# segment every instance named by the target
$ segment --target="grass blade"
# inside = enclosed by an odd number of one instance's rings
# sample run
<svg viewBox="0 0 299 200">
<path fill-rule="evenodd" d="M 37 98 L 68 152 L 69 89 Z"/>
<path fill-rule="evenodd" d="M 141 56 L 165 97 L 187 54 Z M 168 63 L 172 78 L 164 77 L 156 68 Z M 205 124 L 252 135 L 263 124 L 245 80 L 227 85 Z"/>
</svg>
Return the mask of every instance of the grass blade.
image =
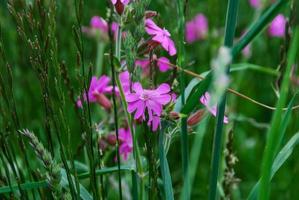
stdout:
<svg viewBox="0 0 299 200">
<path fill-rule="evenodd" d="M 196 130 L 196 134 L 194 140 L 190 154 L 190 162 L 189 160 L 190 167 L 188 176 L 189 184 L 191 187 L 190 194 L 192 191 L 192 186 L 194 182 L 194 177 L 195 179 L 198 163 L 201 152 L 201 150 L 203 139 L 205 135 L 207 126 L 209 119 L 209 117 L 206 117 L 200 124 L 197 128 Z M 179 198 L 182 200 L 185 198 L 182 196 Z M 184 183 L 183 190 L 185 189 L 185 185 Z"/>
<path fill-rule="evenodd" d="M 273 178 L 276 173 L 280 168 L 286 161 L 291 155 L 294 149 L 299 143 L 299 133 L 298 133 L 293 136 L 281 150 L 276 157 L 272 166 L 271 175 L 271 179 Z M 259 180 L 253 188 L 250 193 L 247 199 L 250 200 L 254 200 L 258 199 L 259 188 L 261 180 Z"/>
<path fill-rule="evenodd" d="M 164 191 L 166 200 L 173 200 L 174 198 L 172 186 L 172 182 L 170 172 L 168 163 L 167 158 L 164 147 L 164 128 L 163 126 L 161 131 L 160 129 L 159 138 L 159 149 L 160 163 L 160 167 L 162 176 Z"/>
<path fill-rule="evenodd" d="M 210 186 L 209 195 L 209 199 L 212 200 L 216 199 L 217 189 L 217 184 L 219 172 L 220 156 L 221 158 L 222 141 L 223 123 L 226 101 L 226 96 L 224 93 L 224 96 L 221 101 L 219 105 L 218 104 L 217 121 L 216 128 L 214 137 L 213 146 L 212 158 L 211 167 Z M 237 22 L 238 8 L 239 4 L 239 0 L 229 0 L 226 19 L 226 23 L 225 38 L 224 45 L 229 48 L 233 46 L 233 42 L 235 35 L 235 31 Z M 229 74 L 229 67 L 228 65 L 227 71 Z"/>
</svg>

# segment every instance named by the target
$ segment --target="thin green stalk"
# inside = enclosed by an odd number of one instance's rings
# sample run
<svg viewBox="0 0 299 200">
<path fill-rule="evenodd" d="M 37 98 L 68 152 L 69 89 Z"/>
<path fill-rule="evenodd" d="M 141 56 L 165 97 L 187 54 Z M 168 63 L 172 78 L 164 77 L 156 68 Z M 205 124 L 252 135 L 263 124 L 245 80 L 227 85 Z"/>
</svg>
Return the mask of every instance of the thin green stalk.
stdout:
<svg viewBox="0 0 299 200">
<path fill-rule="evenodd" d="M 281 94 L 279 99 L 277 103 L 276 110 L 273 116 L 270 128 L 267 135 L 268 137 L 264 153 L 262 164 L 261 175 L 261 179 L 259 193 L 259 200 L 265 200 L 269 199 L 270 190 L 271 170 L 275 155 L 277 154 L 278 147 L 281 143 L 282 136 L 280 135 L 284 133 L 282 133 L 279 128 L 281 123 L 282 115 L 283 108 L 286 103 L 287 99 L 287 95 L 289 90 L 290 77 L 291 69 L 296 60 L 296 56 L 298 51 L 299 37 L 299 27 L 296 27 L 288 56 L 287 63 L 287 67 L 283 79 L 281 90 Z"/>
<path fill-rule="evenodd" d="M 184 187 L 183 194 L 183 195 L 186 200 L 190 199 L 190 188 L 188 178 L 188 163 L 189 159 L 188 146 L 188 142 L 187 117 L 186 119 L 185 117 L 181 119 L 181 152 L 183 168 L 183 181 L 186 187 Z M 178 35 L 178 61 L 177 61 L 179 66 L 185 66 L 185 49 L 184 45 L 185 37 L 185 19 L 184 10 L 186 9 L 186 5 L 184 0 L 177 0 L 178 23 L 177 25 L 179 30 Z M 185 93 L 184 95 L 185 88 L 185 84 L 184 73 L 180 71 L 180 83 L 181 99 L 181 103 L 183 107 L 185 104 Z"/>
<path fill-rule="evenodd" d="M 103 72 L 103 60 L 105 47 L 105 43 L 104 43 L 100 41 L 98 41 L 97 48 L 96 64 L 96 75 L 98 75 L 98 76 L 102 74 Z"/>
<path fill-rule="evenodd" d="M 225 93 L 218 106 L 217 117 L 217 121 L 216 128 L 214 136 L 212 156 L 211 167 L 210 186 L 209 195 L 209 199 L 211 200 L 215 200 L 217 195 L 217 184 L 219 173 L 219 169 L 221 157 L 223 128 L 223 124 L 224 116 L 226 101 L 226 93 Z M 237 22 L 238 8 L 239 4 L 239 0 L 229 0 L 228 5 L 226 20 L 225 38 L 224 45 L 229 48 L 232 47 L 235 34 L 235 31 Z M 229 71 L 230 67 L 228 65 L 227 69 L 227 73 L 229 73 Z"/>
<path fill-rule="evenodd" d="M 121 181 L 120 162 L 120 156 L 119 147 L 120 141 L 119 143 L 118 121 L 118 117 L 116 99 L 115 89 L 116 87 L 116 75 L 114 62 L 113 53 L 113 45 L 112 40 L 113 42 L 113 36 L 111 28 L 109 31 L 109 35 L 111 44 L 110 55 L 110 60 L 112 77 L 113 91 L 112 99 L 113 103 L 114 119 L 115 128 L 116 138 L 116 151 L 117 157 L 118 173 L 118 177 L 119 195 L 119 199 L 122 200 L 122 188 Z M 116 45 L 115 51 L 115 55 L 118 60 L 120 60 L 121 52 L 121 31 L 122 33 L 121 26 L 121 22 L 117 31 L 117 38 L 115 42 L 115 47 Z M 110 16 L 110 23 L 112 18 Z"/>
</svg>

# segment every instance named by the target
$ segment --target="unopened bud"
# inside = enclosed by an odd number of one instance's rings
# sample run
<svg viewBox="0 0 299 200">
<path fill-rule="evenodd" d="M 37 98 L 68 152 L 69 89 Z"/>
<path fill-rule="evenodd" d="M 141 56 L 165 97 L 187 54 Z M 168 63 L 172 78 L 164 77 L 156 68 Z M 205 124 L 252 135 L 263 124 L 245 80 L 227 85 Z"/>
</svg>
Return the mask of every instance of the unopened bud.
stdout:
<svg viewBox="0 0 299 200">
<path fill-rule="evenodd" d="M 180 118 L 179 113 L 175 112 L 176 111 L 171 111 L 169 114 L 169 118 L 175 120 L 179 119 Z"/>
<path fill-rule="evenodd" d="M 105 95 L 100 93 L 101 94 L 96 94 L 97 102 L 106 109 L 110 109 L 112 106 L 111 102 L 110 101 Z"/>
<path fill-rule="evenodd" d="M 188 118 L 187 123 L 189 126 L 193 126 L 199 123 L 202 119 L 205 111 L 202 109 L 203 110 L 199 110 L 197 111 Z"/>
<path fill-rule="evenodd" d="M 116 135 L 114 134 L 109 134 L 106 139 L 106 140 L 110 145 L 114 146 L 116 143 Z"/>
<path fill-rule="evenodd" d="M 145 11 L 145 17 L 146 19 L 151 18 L 157 16 L 157 12 L 155 11 Z"/>
<path fill-rule="evenodd" d="M 116 4 L 115 3 L 115 8 L 118 14 L 121 15 L 122 15 L 122 14 L 124 10 L 125 5 L 119 0 L 118 0 Z"/>
</svg>

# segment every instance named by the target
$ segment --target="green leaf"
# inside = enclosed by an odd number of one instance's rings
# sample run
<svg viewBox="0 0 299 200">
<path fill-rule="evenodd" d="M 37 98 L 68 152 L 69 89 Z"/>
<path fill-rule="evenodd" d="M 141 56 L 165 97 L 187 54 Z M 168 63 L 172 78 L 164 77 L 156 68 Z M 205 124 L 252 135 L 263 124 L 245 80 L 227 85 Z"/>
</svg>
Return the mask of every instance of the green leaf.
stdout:
<svg viewBox="0 0 299 200">
<path fill-rule="evenodd" d="M 202 143 L 205 135 L 208 122 L 210 118 L 209 116 L 208 116 L 201 121 L 196 130 L 196 133 L 194 137 L 193 142 L 192 148 L 190 154 L 190 159 L 189 163 L 190 165 L 189 172 L 188 176 L 190 177 L 186 180 L 189 180 L 190 183 L 188 184 L 191 186 L 190 193 L 192 192 L 192 187 L 197 170 L 198 163 L 201 152 Z M 182 200 L 184 200 L 184 195 L 183 197 L 184 192 L 182 192 L 180 198 Z M 183 188 L 184 191 L 186 187 L 186 183 L 184 183 Z"/>
<path fill-rule="evenodd" d="M 299 143 L 299 133 L 296 133 L 287 143 L 278 154 L 273 163 L 271 173 L 271 179 L 273 178 L 276 173 L 280 168 L 286 161 L 291 155 L 294 149 Z M 257 200 L 258 196 L 258 192 L 260 184 L 260 179 L 253 188 L 250 193 L 247 199 L 250 200 Z"/>
<path fill-rule="evenodd" d="M 164 147 L 164 130 L 162 126 L 162 129 L 159 134 L 159 149 L 160 163 L 160 167 L 162 176 L 164 191 L 166 200 L 173 200 L 174 198 L 172 186 L 172 182 L 170 172 L 168 163 Z"/>
<path fill-rule="evenodd" d="M 231 72 L 241 71 L 249 69 L 252 70 L 266 74 L 273 76 L 277 76 L 281 73 L 276 70 L 269 67 L 265 67 L 249 63 L 236 63 L 231 65 Z"/>
<path fill-rule="evenodd" d="M 212 73 L 209 73 L 204 80 L 201 81 L 196 84 L 195 85 L 195 81 L 191 84 L 189 84 L 185 91 L 188 96 L 186 96 L 186 102 L 184 106 L 182 108 L 180 112 L 184 114 L 189 114 L 198 104 L 199 106 L 199 99 L 208 89 L 212 80 Z M 179 103 L 179 100 L 178 101 Z"/>
<path fill-rule="evenodd" d="M 80 193 L 80 197 L 84 200 L 91 200 L 93 199 L 91 195 L 89 193 L 85 188 L 85 187 L 80 184 L 79 183 Z M 61 183 L 62 187 L 66 188 L 67 187 L 69 186 L 69 181 L 68 183 L 67 175 L 65 169 L 62 168 L 61 171 Z M 74 177 L 72 175 L 72 181 L 74 181 Z"/>
<path fill-rule="evenodd" d="M 45 181 L 32 182 L 28 182 L 20 185 L 21 187 L 21 189 L 26 190 L 32 190 L 32 189 L 48 187 L 48 185 L 47 181 L 43 180 Z M 17 185 L 13 185 L 12 187 L 6 186 L 0 188 L 0 194 L 14 192 L 14 191 L 18 191 L 19 190 Z"/>
</svg>

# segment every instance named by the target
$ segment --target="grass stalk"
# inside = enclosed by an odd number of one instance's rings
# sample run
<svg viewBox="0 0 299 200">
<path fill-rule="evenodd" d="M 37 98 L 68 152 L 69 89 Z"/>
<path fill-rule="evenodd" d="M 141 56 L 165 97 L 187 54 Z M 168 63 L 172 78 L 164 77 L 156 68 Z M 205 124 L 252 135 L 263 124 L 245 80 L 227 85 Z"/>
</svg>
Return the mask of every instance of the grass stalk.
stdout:
<svg viewBox="0 0 299 200">
<path fill-rule="evenodd" d="M 120 164 L 120 160 L 119 143 L 120 145 L 119 139 L 119 135 L 118 128 L 119 130 L 118 121 L 118 117 L 116 100 L 116 96 L 115 89 L 117 85 L 116 80 L 116 72 L 114 63 L 113 50 L 113 36 L 111 28 L 109 28 L 110 47 L 110 61 L 112 77 L 113 91 L 112 99 L 113 103 L 114 120 L 116 139 L 116 152 L 117 156 L 118 176 L 119 197 L 120 200 L 122 199 L 122 190 L 121 177 Z M 122 34 L 121 23 L 120 23 L 119 27 L 117 31 L 117 37 L 115 43 L 115 55 L 118 60 L 120 60 L 121 52 L 121 40 L 122 40 L 121 36 Z M 112 17 L 110 17 L 110 22 L 112 22 Z M 120 21 L 121 21 L 121 17 L 120 16 Z M 113 23 L 109 23 L 110 25 Z"/>
<path fill-rule="evenodd" d="M 183 170 L 183 181 L 185 185 L 183 192 L 183 195 L 186 200 L 190 199 L 190 188 L 188 178 L 188 163 L 189 159 L 188 146 L 188 140 L 187 119 L 182 117 L 181 122 L 181 151 Z M 179 66 L 185 66 L 185 49 L 184 45 L 185 39 L 185 18 L 184 11 L 186 8 L 186 2 L 183 0 L 177 0 L 177 4 L 178 22 L 177 27 L 178 25 L 178 42 L 179 40 L 178 47 L 178 58 L 177 62 Z M 184 95 L 185 87 L 185 82 L 184 73 L 180 71 L 180 83 L 181 99 L 181 103 L 183 107 L 185 103 L 185 93 Z"/>
<path fill-rule="evenodd" d="M 217 195 L 217 183 L 219 174 L 219 170 L 221 158 L 222 143 L 223 127 L 223 123 L 226 101 L 226 95 L 225 93 L 218 106 L 217 117 L 216 128 L 214 136 L 212 155 L 211 168 L 210 184 L 209 195 L 209 199 L 211 200 L 215 200 Z M 226 20 L 225 36 L 224 45 L 229 48 L 233 46 L 233 43 L 237 21 L 238 9 L 239 4 L 239 0 L 229 0 L 228 5 Z M 229 69 L 230 67 L 228 65 L 227 69 L 227 73 L 229 73 Z"/>
</svg>

